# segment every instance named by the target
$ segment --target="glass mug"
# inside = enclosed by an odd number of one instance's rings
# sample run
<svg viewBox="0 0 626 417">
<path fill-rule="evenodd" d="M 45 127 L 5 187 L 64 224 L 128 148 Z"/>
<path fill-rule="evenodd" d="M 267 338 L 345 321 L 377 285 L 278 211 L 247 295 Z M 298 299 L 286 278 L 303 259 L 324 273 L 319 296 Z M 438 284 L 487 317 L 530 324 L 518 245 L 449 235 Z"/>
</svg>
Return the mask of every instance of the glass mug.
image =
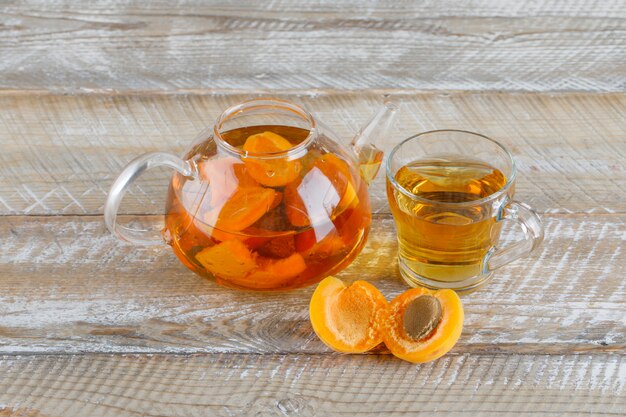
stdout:
<svg viewBox="0 0 626 417">
<path fill-rule="evenodd" d="M 399 266 L 402 277 L 411 286 L 422 286 L 435 289 L 446 288 L 468 292 L 486 283 L 491 277 L 494 270 L 517 259 L 528 255 L 543 241 L 544 230 L 540 218 L 528 205 L 514 200 L 516 168 L 512 155 L 498 142 L 480 134 L 458 130 L 436 130 L 415 135 L 398 144 L 390 153 L 386 163 L 387 195 L 396 226 L 399 245 Z M 524 239 L 501 249 L 497 247 L 504 219 L 520 224 Z"/>
</svg>

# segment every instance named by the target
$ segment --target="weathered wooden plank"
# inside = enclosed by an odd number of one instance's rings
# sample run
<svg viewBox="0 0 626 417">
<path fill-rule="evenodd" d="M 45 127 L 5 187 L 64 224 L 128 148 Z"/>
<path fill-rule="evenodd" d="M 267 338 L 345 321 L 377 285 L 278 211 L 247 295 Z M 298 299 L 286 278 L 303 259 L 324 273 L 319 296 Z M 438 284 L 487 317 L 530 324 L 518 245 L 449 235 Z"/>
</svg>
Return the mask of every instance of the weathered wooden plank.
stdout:
<svg viewBox="0 0 626 417">
<path fill-rule="evenodd" d="M 197 133 L 211 124 L 215 117 L 227 106 L 255 96 L 251 94 L 231 95 L 154 95 L 150 96 L 118 95 L 80 96 L 0 94 L 0 214 L 96 214 L 101 212 L 108 187 L 127 162 L 142 152 L 162 150 L 181 154 Z M 396 143 L 412 134 L 432 129 L 457 128 L 478 131 L 498 139 L 511 148 L 517 159 L 520 172 L 517 189 L 519 198 L 529 203 L 542 212 L 626 212 L 626 150 L 624 139 L 626 128 L 626 96 L 621 94 L 601 95 L 577 94 L 539 95 L 531 94 L 427 93 L 397 95 L 396 99 L 404 104 L 396 127 L 388 138 L 381 138 L 379 146 L 388 150 Z M 297 94 L 280 96 L 303 104 L 334 129 L 346 141 L 365 123 L 381 102 L 380 95 L 373 93 L 344 93 L 340 94 Z M 121 209 L 126 213 L 162 213 L 168 173 L 161 171 L 146 176 L 129 193 Z M 382 174 L 372 187 L 375 211 L 387 211 Z"/>
<path fill-rule="evenodd" d="M 8 356 L 0 357 L 0 416 L 41 416 L 52 417 L 93 416 L 151 416 L 262 415 L 275 416 L 404 415 L 416 413 L 439 416 L 494 416 L 507 415 L 610 416 L 623 415 L 626 409 L 626 355 L 469 355 L 449 356 L 433 363 L 416 366 L 387 356 L 313 355 L 222 355 L 118 355 Z"/>
<path fill-rule="evenodd" d="M 554 2 L 479 0 L 464 2 L 419 2 L 387 0 L 363 5 L 352 0 L 313 2 L 282 0 L 270 3 L 216 1 L 147 2 L 114 0 L 92 4 L 76 1 L 38 1 L 5 1 L 0 10 L 1 89 L 32 89 L 55 91 L 227 89 L 231 90 L 329 88 L 353 89 L 388 88 L 551 91 L 555 90 L 624 91 L 626 84 L 623 65 L 626 55 L 623 34 L 626 29 L 626 6 L 621 0 L 603 1 Z"/>
<path fill-rule="evenodd" d="M 470 0 L 460 3 L 453 0 L 443 0 L 436 2 L 416 2 L 412 0 L 383 0 L 355 5 L 355 0 L 318 0 L 303 2 L 292 0 L 277 0 L 268 5 L 252 0 L 241 0 L 235 3 L 228 0 L 179 0 L 174 6 L 168 0 L 155 0 L 147 4 L 132 1 L 111 0 L 90 4 L 79 10 L 72 8 L 76 0 L 51 1 L 47 0 L 30 0 L 27 4 L 14 0 L 9 0 L 3 4 L 7 11 L 16 12 L 22 10 L 29 10 L 36 16 L 48 12 L 58 15 L 69 11 L 76 15 L 86 15 L 92 13 L 105 16 L 115 16 L 121 14 L 132 16 L 139 15 L 170 15 L 176 17 L 188 17 L 208 15 L 233 15 L 243 10 L 255 15 L 268 16 L 278 13 L 289 18 L 312 16 L 320 17 L 346 14 L 382 18 L 387 16 L 402 17 L 419 17 L 428 16 L 437 17 L 456 16 L 479 17 L 508 17 L 513 18 L 538 16 L 619 18 L 626 16 L 626 6 L 619 0 L 600 0 L 537 2 L 530 0 L 511 1 L 479 0 Z"/>
<path fill-rule="evenodd" d="M 320 353 L 330 351 L 315 337 L 308 320 L 308 304 L 313 288 L 285 293 L 261 294 L 229 290 L 196 276 L 183 267 L 168 249 L 137 248 L 120 244 L 106 233 L 100 217 L 9 217 L 0 221 L 0 334 L 0 352 L 143 352 Z M 623 352 L 626 347 L 626 290 L 624 250 L 626 238 L 626 215 L 562 215 L 546 217 L 546 241 L 534 256 L 503 268 L 489 285 L 480 291 L 463 297 L 466 313 L 466 326 L 455 353 L 539 353 L 562 354 L 591 352 Z M 377 284 L 389 300 L 407 288 L 399 279 L 395 260 L 396 248 L 391 218 L 378 215 L 368 246 L 352 266 L 339 275 L 346 280 L 365 279 Z"/>
</svg>

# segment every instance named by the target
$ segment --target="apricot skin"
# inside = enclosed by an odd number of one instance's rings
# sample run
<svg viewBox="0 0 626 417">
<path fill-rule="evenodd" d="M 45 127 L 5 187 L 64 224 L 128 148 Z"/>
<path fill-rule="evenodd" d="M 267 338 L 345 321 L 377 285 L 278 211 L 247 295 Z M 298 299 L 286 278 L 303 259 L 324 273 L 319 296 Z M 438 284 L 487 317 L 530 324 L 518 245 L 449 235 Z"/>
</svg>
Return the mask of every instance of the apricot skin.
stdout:
<svg viewBox="0 0 626 417">
<path fill-rule="evenodd" d="M 252 158 L 243 159 L 249 175 L 262 185 L 270 187 L 277 187 L 284 186 L 293 181 L 298 177 L 301 169 L 301 162 L 297 160 L 290 160 L 287 158 L 267 159 L 265 160 Z M 288 140 L 277 134 L 267 131 L 262 133 L 251 135 L 246 141 L 242 150 L 255 154 L 262 154 L 289 151 L 293 146 Z"/>
<path fill-rule="evenodd" d="M 457 294 L 451 290 L 432 291 L 424 288 L 413 288 L 399 295 L 391 303 L 387 303 L 383 295 L 373 285 L 363 281 L 357 281 L 347 287 L 339 278 L 327 277 L 317 287 L 310 301 L 310 318 L 313 329 L 320 339 L 333 350 L 345 353 L 362 353 L 374 348 L 382 341 L 395 357 L 414 363 L 421 363 L 436 360 L 451 350 L 461 335 L 464 317 L 463 307 Z M 431 333 L 416 340 L 406 333 L 404 326 L 404 313 L 410 302 L 423 295 L 429 295 L 435 297 L 441 305 L 442 316 L 439 323 Z"/>
</svg>

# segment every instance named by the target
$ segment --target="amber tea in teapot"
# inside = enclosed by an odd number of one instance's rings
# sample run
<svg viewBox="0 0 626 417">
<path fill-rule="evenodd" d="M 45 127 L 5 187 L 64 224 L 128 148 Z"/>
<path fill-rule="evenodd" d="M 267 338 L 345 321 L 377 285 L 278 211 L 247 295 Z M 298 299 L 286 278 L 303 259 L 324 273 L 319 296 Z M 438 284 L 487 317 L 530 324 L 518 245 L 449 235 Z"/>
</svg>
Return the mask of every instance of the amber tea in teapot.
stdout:
<svg viewBox="0 0 626 417">
<path fill-rule="evenodd" d="M 328 275 L 350 263 L 358 253 L 365 241 L 371 220 L 370 208 L 366 185 L 346 162 L 333 154 L 324 154 L 320 149 L 314 149 L 298 160 L 266 162 L 266 166 L 256 165 L 257 161 L 242 160 L 228 156 L 216 159 L 201 159 L 196 162 L 201 176 L 205 176 L 213 186 L 204 190 L 201 183 L 187 180 L 183 175 L 175 174 L 170 186 L 166 220 L 167 237 L 175 252 L 186 265 L 201 275 L 212 275 L 221 283 L 232 286 L 259 289 L 270 289 L 299 287 L 315 282 L 320 275 Z M 268 143 L 260 146 L 271 147 L 276 141 L 290 148 L 299 144 L 308 136 L 308 130 L 287 126 L 253 126 L 223 132 L 222 137 L 232 146 L 241 149 L 254 140 Z M 202 200 L 200 212 L 191 213 L 187 210 L 200 195 Z M 191 152 L 205 153 L 210 144 L 205 141 Z M 329 214 L 323 204 L 330 202 L 332 207 Z M 299 195 L 298 187 L 307 193 L 304 198 Z"/>
<path fill-rule="evenodd" d="M 230 108 L 219 117 L 212 131 L 200 135 L 181 160 L 168 154 L 154 154 L 146 160 L 129 164 L 112 189 L 105 214 L 116 213 L 124 189 L 142 170 L 150 167 L 149 163 L 166 165 L 176 169 L 169 186 L 163 237 L 184 264 L 199 275 L 215 278 L 219 284 L 242 289 L 263 290 L 291 289 L 309 285 L 346 267 L 359 253 L 366 241 L 371 221 L 371 210 L 366 183 L 375 175 L 383 153 L 371 144 L 370 137 L 389 127 L 396 108 L 389 103 L 353 141 L 354 154 L 335 140 L 331 131 L 297 105 L 277 100 L 253 100 Z M 137 243 L 152 243 L 134 231 L 116 223 L 114 217 L 106 222 L 120 238 Z"/>
</svg>

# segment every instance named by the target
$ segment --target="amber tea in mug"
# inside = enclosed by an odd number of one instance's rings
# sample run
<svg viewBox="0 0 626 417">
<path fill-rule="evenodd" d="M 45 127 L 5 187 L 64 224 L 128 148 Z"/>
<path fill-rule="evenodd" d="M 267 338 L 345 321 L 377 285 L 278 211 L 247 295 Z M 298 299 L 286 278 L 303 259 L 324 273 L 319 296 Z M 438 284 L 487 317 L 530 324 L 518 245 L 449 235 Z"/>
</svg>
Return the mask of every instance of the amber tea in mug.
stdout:
<svg viewBox="0 0 626 417">
<path fill-rule="evenodd" d="M 472 289 L 486 282 L 495 268 L 528 253 L 540 242 L 543 232 L 539 218 L 527 205 L 513 201 L 515 173 L 515 164 L 508 151 L 496 142 L 483 136 L 468 132 L 447 130 L 422 133 L 407 140 L 394 148 L 387 162 L 387 194 L 396 225 L 399 248 L 400 271 L 405 281 L 412 285 L 420 285 L 432 288 L 450 288 L 463 291 Z M 514 219 L 524 225 L 525 239 L 502 250 L 497 250 L 503 219 Z"/>
</svg>

